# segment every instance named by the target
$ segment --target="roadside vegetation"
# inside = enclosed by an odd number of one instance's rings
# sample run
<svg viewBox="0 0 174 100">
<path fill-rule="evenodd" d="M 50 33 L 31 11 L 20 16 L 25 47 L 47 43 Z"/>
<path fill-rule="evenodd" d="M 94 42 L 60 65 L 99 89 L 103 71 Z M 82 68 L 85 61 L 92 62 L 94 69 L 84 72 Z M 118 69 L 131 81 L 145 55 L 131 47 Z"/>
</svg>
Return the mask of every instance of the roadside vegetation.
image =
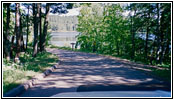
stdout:
<svg viewBox="0 0 174 100">
<path fill-rule="evenodd" d="M 50 29 L 52 29 L 52 31 L 60 30 L 56 23 L 50 28 L 49 25 L 49 14 L 61 13 L 65 14 L 68 12 L 67 9 L 72 9 L 73 5 L 80 7 L 80 14 L 77 16 L 78 20 L 78 24 L 71 28 L 66 24 L 68 30 L 76 30 L 80 33 L 77 37 L 77 41 L 73 50 L 82 52 L 93 53 L 118 57 L 123 59 L 127 59 L 134 62 L 143 64 L 157 66 L 159 69 L 151 69 L 154 73 L 160 77 L 170 81 L 171 75 L 171 7 L 171 3 L 124 3 L 120 4 L 110 3 L 81 3 L 78 5 L 71 3 L 3 3 L 3 17 L 3 77 L 3 91 L 4 93 L 15 87 L 36 75 L 42 73 L 46 68 L 50 67 L 56 63 L 58 59 L 57 56 L 46 52 L 46 48 L 49 44 L 49 40 L 51 39 L 51 33 Z M 67 47 L 62 47 L 50 46 L 50 48 L 55 48 L 68 50 L 72 50 L 71 48 Z M 81 49 L 76 49 L 78 45 Z M 51 18 L 52 21 L 56 19 Z"/>
<path fill-rule="evenodd" d="M 33 58 L 32 55 L 32 49 L 30 48 L 28 52 L 28 53 L 21 54 L 20 59 L 20 63 L 15 63 L 12 61 L 8 61 L 5 59 L 3 59 L 3 89 L 3 93 L 5 93 L 14 88 L 30 79 L 35 76 L 40 74 L 46 70 L 48 68 L 49 68 L 54 65 L 58 62 L 58 58 L 57 56 L 47 52 L 41 52 L 37 54 L 37 57 Z"/>
<path fill-rule="evenodd" d="M 118 57 L 125 59 L 127 59 L 131 61 L 148 65 L 152 65 L 164 68 L 164 70 L 150 69 L 159 76 L 164 78 L 170 81 L 171 73 L 171 3 L 146 3 L 114 4 L 108 4 L 92 3 L 90 4 L 85 4 L 81 6 L 80 13 L 78 17 L 78 25 L 77 30 L 80 34 L 77 36 L 77 40 L 76 45 L 80 45 L 80 51 L 90 52 Z"/>
<path fill-rule="evenodd" d="M 2 3 L 3 15 L 3 68 L 2 66 L 3 74 L 3 93 L 5 93 L 10 90 L 32 78 L 32 77 L 41 73 L 46 69 L 52 66 L 57 63 L 58 59 L 58 57 L 57 56 L 50 53 L 46 52 L 46 48 L 51 37 L 50 34 L 50 28 L 48 23 L 48 17 L 50 13 L 67 13 L 67 9 L 64 8 L 72 9 L 71 4 L 67 3 L 64 4 L 60 3 L 17 3 L 5 2 L 7 3 Z"/>
<path fill-rule="evenodd" d="M 78 24 L 77 31 L 81 33 L 77 37 L 77 44 L 80 45 L 81 50 L 100 53 L 103 54 L 108 54 L 113 56 L 122 57 L 127 59 L 131 59 L 133 61 L 141 61 L 142 63 L 154 65 L 156 64 L 163 65 L 163 64 L 167 65 L 171 63 L 171 8 L 170 3 L 132 3 L 128 5 L 124 4 L 102 4 L 98 3 L 98 4 L 83 5 L 80 11 L 80 15 L 78 17 Z"/>
</svg>

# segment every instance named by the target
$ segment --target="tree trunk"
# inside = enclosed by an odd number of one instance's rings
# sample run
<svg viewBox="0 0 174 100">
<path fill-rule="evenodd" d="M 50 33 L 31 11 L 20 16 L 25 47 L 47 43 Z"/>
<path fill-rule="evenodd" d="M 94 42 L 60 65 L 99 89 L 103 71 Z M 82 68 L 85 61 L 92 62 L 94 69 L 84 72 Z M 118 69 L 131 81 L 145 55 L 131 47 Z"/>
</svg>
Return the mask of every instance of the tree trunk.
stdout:
<svg viewBox="0 0 174 100">
<path fill-rule="evenodd" d="M 44 26 L 42 39 L 41 44 L 41 51 L 45 51 L 46 41 L 47 32 L 48 26 L 48 18 L 50 7 L 50 6 L 47 2 L 46 6 L 46 10 L 44 22 Z"/>
<path fill-rule="evenodd" d="M 20 17 L 20 27 L 21 39 L 21 51 L 22 53 L 25 49 L 24 45 L 23 32 L 22 33 L 23 30 L 22 17 Z"/>
<path fill-rule="evenodd" d="M 163 31 L 161 34 L 161 50 L 159 59 L 159 63 L 162 64 L 164 55 L 164 48 L 165 50 L 164 44 L 164 40 Z"/>
<path fill-rule="evenodd" d="M 25 51 L 25 46 L 24 42 L 23 35 L 21 35 L 21 52 Z"/>
<path fill-rule="evenodd" d="M 18 3 L 16 3 L 16 15 L 15 19 L 16 23 L 15 26 L 16 30 L 15 28 L 16 33 L 15 31 L 16 35 L 16 53 L 14 61 L 18 63 L 19 62 L 20 48 L 21 43 L 21 39 L 20 36 L 21 38 L 20 33 L 20 14 L 19 10 L 20 4 Z"/>
<path fill-rule="evenodd" d="M 11 39 L 11 46 L 10 50 L 11 48 L 10 53 L 10 57 L 13 58 L 14 57 L 13 52 L 15 49 L 16 51 L 16 48 L 14 44 L 14 42 L 15 36 L 13 35 Z"/>
<path fill-rule="evenodd" d="M 149 26 L 147 26 L 146 41 L 145 42 L 145 59 L 147 59 L 148 55 L 148 49 L 147 51 L 148 47 L 148 43 L 149 31 Z"/>
<path fill-rule="evenodd" d="M 160 44 L 159 46 L 160 39 L 159 41 L 160 33 L 160 28 L 159 30 L 160 26 L 159 28 L 160 24 L 160 10 L 159 6 L 160 6 L 158 2 L 156 6 L 157 6 L 157 44 L 156 57 L 155 56 L 156 60 L 156 64 L 158 64 L 159 58 L 159 54 L 158 53 L 160 49 Z"/>
<path fill-rule="evenodd" d="M 40 50 L 41 52 L 42 44 L 41 46 L 42 36 L 42 14 L 41 7 L 41 3 L 39 3 L 39 9 L 38 7 L 39 11 L 39 42 Z"/>
<path fill-rule="evenodd" d="M 164 6 L 163 4 L 162 7 L 163 11 L 161 12 L 160 25 L 160 45 L 161 49 L 160 47 L 161 51 L 159 55 L 159 63 L 162 64 L 164 56 L 165 46 L 165 41 L 164 38 L 165 40 L 164 34 L 165 36 L 165 28 L 168 27 L 164 25 L 167 25 L 165 23 L 165 19 L 166 15 L 165 17 L 166 11 L 165 13 L 165 8 L 163 8 Z"/>
<path fill-rule="evenodd" d="M 29 8 L 30 6 L 28 4 L 28 9 L 27 22 L 27 30 L 26 43 L 26 52 L 27 50 L 28 41 L 29 29 Z"/>
<path fill-rule="evenodd" d="M 165 47 L 164 42 L 164 31 L 165 30 L 162 28 L 166 26 L 161 25 L 160 29 L 160 45 L 161 49 L 160 47 L 161 51 L 159 54 L 159 63 L 162 64 L 163 60 L 164 51 Z M 161 23 L 162 25 L 163 24 L 163 15 L 161 18 Z"/>
<path fill-rule="evenodd" d="M 4 42 L 8 43 L 6 45 L 7 49 L 6 53 L 7 51 L 7 58 L 6 56 L 8 62 L 10 59 L 10 43 L 9 39 L 10 41 L 9 36 L 9 30 L 10 16 L 10 3 L 7 3 L 7 20 L 6 18 L 7 21 L 6 26 L 7 24 L 6 29 L 6 31 L 7 41 Z"/>
<path fill-rule="evenodd" d="M 149 8 L 148 13 L 148 17 L 147 21 L 148 19 L 147 26 L 147 31 L 146 36 L 145 49 L 145 58 L 147 61 L 148 57 L 148 42 L 149 38 L 150 26 L 150 3 L 148 7 Z"/>
<path fill-rule="evenodd" d="M 170 44 L 171 46 L 170 41 L 172 41 L 168 39 L 167 41 L 166 48 L 164 53 L 165 55 L 164 54 L 165 60 L 166 61 L 168 61 L 169 60 L 170 62 Z"/>
<path fill-rule="evenodd" d="M 34 19 L 33 17 L 34 27 L 34 40 L 33 51 L 33 55 L 31 56 L 35 57 L 37 55 L 38 49 L 38 27 L 39 17 L 38 8 L 38 4 L 33 3 L 33 11 Z"/>
</svg>

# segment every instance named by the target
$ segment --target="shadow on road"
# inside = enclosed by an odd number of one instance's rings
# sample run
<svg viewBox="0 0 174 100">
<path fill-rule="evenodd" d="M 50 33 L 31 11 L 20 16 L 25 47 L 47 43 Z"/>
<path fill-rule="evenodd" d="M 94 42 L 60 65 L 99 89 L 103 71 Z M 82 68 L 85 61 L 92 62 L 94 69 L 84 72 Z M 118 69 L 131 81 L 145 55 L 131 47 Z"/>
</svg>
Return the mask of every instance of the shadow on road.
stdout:
<svg viewBox="0 0 174 100">
<path fill-rule="evenodd" d="M 60 58 L 61 62 L 58 68 L 46 78 L 45 77 L 42 81 L 41 79 L 38 84 L 34 87 L 27 91 L 22 95 L 20 96 L 29 97 L 47 97 L 51 96 L 55 94 L 66 92 L 72 92 L 93 91 L 143 91 L 150 90 L 148 91 L 157 90 L 161 90 L 170 91 L 170 84 L 166 84 L 164 81 L 157 79 L 142 72 L 134 69 L 132 64 L 126 61 L 122 60 L 111 59 L 103 56 L 100 56 L 92 54 L 76 52 L 61 50 L 52 49 L 48 51 L 54 54 L 57 54 Z"/>
</svg>

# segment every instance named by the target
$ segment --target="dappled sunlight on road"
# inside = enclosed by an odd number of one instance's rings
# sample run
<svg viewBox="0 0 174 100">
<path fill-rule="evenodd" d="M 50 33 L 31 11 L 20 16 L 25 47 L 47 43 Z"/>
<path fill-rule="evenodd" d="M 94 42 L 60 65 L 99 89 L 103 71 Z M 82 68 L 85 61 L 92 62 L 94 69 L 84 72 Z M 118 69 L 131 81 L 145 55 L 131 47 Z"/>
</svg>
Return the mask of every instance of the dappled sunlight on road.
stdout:
<svg viewBox="0 0 174 100">
<path fill-rule="evenodd" d="M 86 71 L 84 70 L 82 73 L 77 72 L 80 70 L 73 69 L 77 71 L 76 75 L 72 70 L 72 74 L 71 71 L 67 71 L 65 70 L 61 73 L 60 71 L 56 72 L 58 71 L 55 72 L 47 78 L 46 78 L 41 81 L 46 83 L 49 82 L 54 82 L 54 85 L 52 86 L 59 88 L 63 88 L 72 87 L 76 86 L 77 87 L 81 85 L 96 84 L 117 84 L 115 83 L 123 84 L 138 83 L 149 82 L 154 80 L 151 78 L 147 78 L 143 79 L 139 78 L 140 79 L 136 78 L 128 78 L 122 77 L 116 74 L 117 73 L 108 72 L 104 72 L 100 75 L 97 75 L 94 70 L 94 74 L 93 72 L 92 74 L 93 71 L 88 71 L 90 70 Z M 86 72 L 85 74 L 84 71 Z"/>
<path fill-rule="evenodd" d="M 147 75 L 141 71 L 138 71 L 133 68 L 138 66 L 132 66 L 132 64 L 126 60 L 116 59 L 109 58 L 104 56 L 100 56 L 93 54 L 84 53 L 68 51 L 64 50 L 50 49 L 48 51 L 58 55 L 59 56 L 61 61 L 59 67 L 47 77 L 42 79 L 32 88 L 28 91 L 35 92 L 36 92 L 40 91 L 38 96 L 50 96 L 58 93 L 67 92 L 86 91 L 86 89 L 89 90 L 114 90 L 114 91 L 118 89 L 122 90 L 127 89 L 137 89 L 139 90 L 149 88 L 149 87 L 154 89 L 156 86 L 161 84 L 163 82 L 156 79 L 151 76 Z M 150 84 L 147 88 L 146 85 L 143 86 L 143 87 L 139 85 L 141 84 Z M 27 92 L 22 95 L 23 96 L 31 92 Z M 131 87 L 129 85 L 133 84 Z M 33 95 L 31 96 L 35 96 L 37 95 Z"/>
</svg>

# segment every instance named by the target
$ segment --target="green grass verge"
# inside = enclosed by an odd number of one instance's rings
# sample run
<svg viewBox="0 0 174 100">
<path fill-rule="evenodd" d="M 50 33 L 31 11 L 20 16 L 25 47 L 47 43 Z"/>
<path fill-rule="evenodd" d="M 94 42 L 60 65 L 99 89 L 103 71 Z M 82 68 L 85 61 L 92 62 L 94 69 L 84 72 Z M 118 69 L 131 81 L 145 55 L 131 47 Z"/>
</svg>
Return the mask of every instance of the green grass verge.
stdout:
<svg viewBox="0 0 174 100">
<path fill-rule="evenodd" d="M 30 79 L 34 76 L 40 74 L 46 70 L 46 69 L 51 67 L 52 66 L 57 63 L 58 59 L 58 57 L 57 56 L 47 52 L 41 52 L 43 53 L 38 53 L 36 57 L 34 58 L 33 58 L 31 53 L 25 53 L 20 55 L 20 62 L 21 63 L 17 64 L 12 61 L 7 62 L 6 59 L 3 59 L 3 93 L 5 93 L 14 88 Z M 33 51 L 31 50 L 29 49 L 29 51 Z"/>
<path fill-rule="evenodd" d="M 171 70 L 167 68 L 168 69 L 159 69 L 151 68 L 147 68 L 151 70 L 152 70 L 153 74 L 161 78 L 167 82 L 171 82 Z M 164 68 L 166 67 L 162 67 L 160 68 Z"/>
</svg>

